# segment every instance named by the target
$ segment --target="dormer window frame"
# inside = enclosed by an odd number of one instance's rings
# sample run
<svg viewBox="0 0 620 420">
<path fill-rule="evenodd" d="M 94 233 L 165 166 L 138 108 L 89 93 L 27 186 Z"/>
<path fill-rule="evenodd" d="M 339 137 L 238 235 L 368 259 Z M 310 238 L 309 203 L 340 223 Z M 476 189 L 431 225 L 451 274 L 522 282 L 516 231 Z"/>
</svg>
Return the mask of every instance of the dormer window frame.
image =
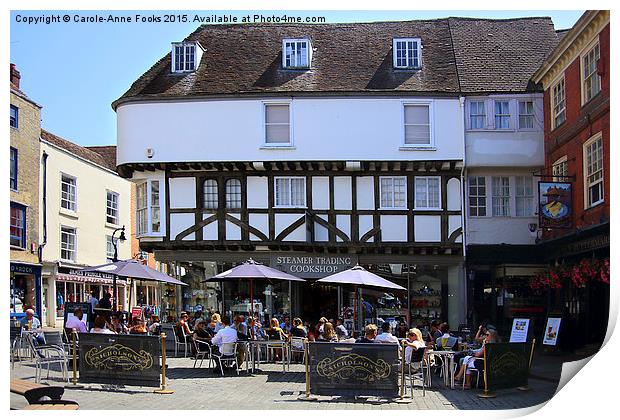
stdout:
<svg viewBox="0 0 620 420">
<path fill-rule="evenodd" d="M 312 44 L 310 38 L 284 38 L 282 41 L 282 68 L 290 70 L 306 70 L 311 68 L 312 56 Z M 306 65 L 287 65 L 287 44 L 294 44 L 296 49 L 298 43 L 302 43 L 302 42 L 306 43 Z M 296 57 L 293 54 L 292 57 Z"/>
<path fill-rule="evenodd" d="M 393 38 L 393 43 L 392 47 L 393 55 L 393 65 L 394 69 L 403 70 L 420 70 L 422 67 L 422 51 L 423 47 L 422 45 L 421 38 L 417 37 L 412 37 L 410 38 Z M 397 43 L 404 42 L 406 43 L 405 54 L 405 60 L 407 65 L 398 65 L 399 58 L 397 52 L 398 50 Z M 415 42 L 416 44 L 415 51 L 417 51 L 417 66 L 415 60 L 416 58 L 414 53 L 413 55 L 413 65 L 408 65 L 410 58 L 409 56 L 410 52 L 409 43 Z"/>
<path fill-rule="evenodd" d="M 171 72 L 179 74 L 186 73 L 193 73 L 198 67 L 204 50 L 198 41 L 184 41 L 182 42 L 173 42 L 171 50 Z M 182 69 L 177 69 L 177 48 L 183 48 L 182 54 L 183 58 Z M 193 65 L 194 66 L 188 67 L 189 60 L 187 60 L 188 56 L 188 49 L 193 48 L 193 54 L 190 53 Z"/>
</svg>

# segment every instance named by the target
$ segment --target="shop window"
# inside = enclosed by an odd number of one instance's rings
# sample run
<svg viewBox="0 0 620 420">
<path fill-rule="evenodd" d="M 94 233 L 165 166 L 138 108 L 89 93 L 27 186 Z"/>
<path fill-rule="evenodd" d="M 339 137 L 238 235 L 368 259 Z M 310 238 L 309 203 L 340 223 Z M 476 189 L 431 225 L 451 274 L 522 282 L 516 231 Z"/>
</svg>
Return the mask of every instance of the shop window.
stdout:
<svg viewBox="0 0 620 420">
<path fill-rule="evenodd" d="M 10 245 L 22 248 L 26 248 L 26 207 L 22 205 L 15 203 L 11 203 L 10 214 Z"/>
<path fill-rule="evenodd" d="M 406 201 L 407 197 L 406 177 L 380 177 L 380 194 L 381 200 L 380 202 L 381 208 L 390 209 L 390 208 L 397 209 L 405 209 L 407 205 Z"/>
</svg>

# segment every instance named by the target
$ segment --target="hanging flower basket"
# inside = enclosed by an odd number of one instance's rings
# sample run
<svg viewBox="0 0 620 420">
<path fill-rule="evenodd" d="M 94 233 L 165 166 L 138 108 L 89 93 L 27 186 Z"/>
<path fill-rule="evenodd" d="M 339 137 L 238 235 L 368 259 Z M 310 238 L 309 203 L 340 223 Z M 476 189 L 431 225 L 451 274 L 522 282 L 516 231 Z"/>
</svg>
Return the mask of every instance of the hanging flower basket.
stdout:
<svg viewBox="0 0 620 420">
<path fill-rule="evenodd" d="M 564 265 L 558 266 L 546 271 L 539 273 L 530 279 L 529 288 L 535 291 L 542 291 L 546 289 L 559 289 L 571 283 L 578 288 L 584 288 L 590 283 L 600 282 L 605 284 L 609 284 L 609 258 L 603 260 L 595 259 L 582 259 L 579 263 L 572 265 Z"/>
</svg>

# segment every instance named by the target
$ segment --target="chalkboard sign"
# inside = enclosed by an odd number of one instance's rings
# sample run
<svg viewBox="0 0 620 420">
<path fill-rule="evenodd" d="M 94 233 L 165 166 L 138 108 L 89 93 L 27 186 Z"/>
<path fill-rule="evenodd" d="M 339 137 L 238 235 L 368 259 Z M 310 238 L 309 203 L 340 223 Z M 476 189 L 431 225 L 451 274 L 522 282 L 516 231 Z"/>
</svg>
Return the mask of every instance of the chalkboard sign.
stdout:
<svg viewBox="0 0 620 420">
<path fill-rule="evenodd" d="M 79 366 L 80 382 L 111 384 L 118 384 L 159 387 L 160 383 L 161 363 L 160 364 L 161 348 L 160 338 L 155 336 L 79 333 L 79 354 L 80 362 Z"/>
<path fill-rule="evenodd" d="M 86 302 L 66 302 L 64 306 L 64 315 L 63 328 L 69 318 L 74 316 L 74 312 L 78 307 L 82 308 L 83 314 L 82 320 L 86 321 L 86 325 L 89 326 L 92 321 L 91 316 L 91 308 L 90 303 Z"/>
<path fill-rule="evenodd" d="M 509 388 L 524 387 L 528 385 L 529 369 L 530 360 L 533 343 L 490 343 L 485 345 L 486 387 L 487 390 L 495 390 Z"/>
<path fill-rule="evenodd" d="M 398 395 L 398 379 L 400 364 L 398 348 L 398 344 L 367 344 L 319 342 L 309 342 L 310 383 L 311 393 L 319 395 L 366 396 L 384 396 L 393 397 Z"/>
</svg>

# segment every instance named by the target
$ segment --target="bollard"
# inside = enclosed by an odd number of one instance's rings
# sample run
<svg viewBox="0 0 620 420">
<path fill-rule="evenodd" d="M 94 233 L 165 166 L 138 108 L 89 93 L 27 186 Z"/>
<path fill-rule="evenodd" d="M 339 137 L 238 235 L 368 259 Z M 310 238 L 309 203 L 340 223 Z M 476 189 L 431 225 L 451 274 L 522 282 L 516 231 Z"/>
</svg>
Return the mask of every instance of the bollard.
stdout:
<svg viewBox="0 0 620 420">
<path fill-rule="evenodd" d="M 161 336 L 162 350 L 162 371 L 161 375 L 162 377 L 161 384 L 161 388 L 153 391 L 154 393 L 161 394 L 171 394 L 175 392 L 172 390 L 166 389 L 166 353 L 165 344 L 166 334 L 161 332 L 160 338 Z"/>
<path fill-rule="evenodd" d="M 486 351 L 486 347 L 487 346 L 483 345 L 483 352 L 484 372 L 484 376 L 485 388 L 483 393 L 482 394 L 478 394 L 478 397 L 483 398 L 495 398 L 496 394 L 489 391 L 488 387 L 487 374 L 487 364 Z"/>
<path fill-rule="evenodd" d="M 404 340 L 402 341 L 401 364 L 401 380 L 400 393 L 399 398 L 395 401 L 398 403 L 409 403 L 413 400 L 404 396 L 405 382 L 405 353 L 406 345 Z"/>
<path fill-rule="evenodd" d="M 304 350 L 305 370 L 306 388 L 305 395 L 300 395 L 297 400 L 310 401 L 316 401 L 318 398 L 310 396 L 310 386 L 309 363 L 309 351 L 308 346 L 309 346 L 307 337 L 304 340 Z"/>
<path fill-rule="evenodd" d="M 72 330 L 72 343 L 73 375 L 72 384 L 67 384 L 67 387 L 74 388 L 83 388 L 83 386 L 77 384 L 77 350 L 76 346 L 77 338 L 77 331 L 74 327 Z"/>
</svg>

